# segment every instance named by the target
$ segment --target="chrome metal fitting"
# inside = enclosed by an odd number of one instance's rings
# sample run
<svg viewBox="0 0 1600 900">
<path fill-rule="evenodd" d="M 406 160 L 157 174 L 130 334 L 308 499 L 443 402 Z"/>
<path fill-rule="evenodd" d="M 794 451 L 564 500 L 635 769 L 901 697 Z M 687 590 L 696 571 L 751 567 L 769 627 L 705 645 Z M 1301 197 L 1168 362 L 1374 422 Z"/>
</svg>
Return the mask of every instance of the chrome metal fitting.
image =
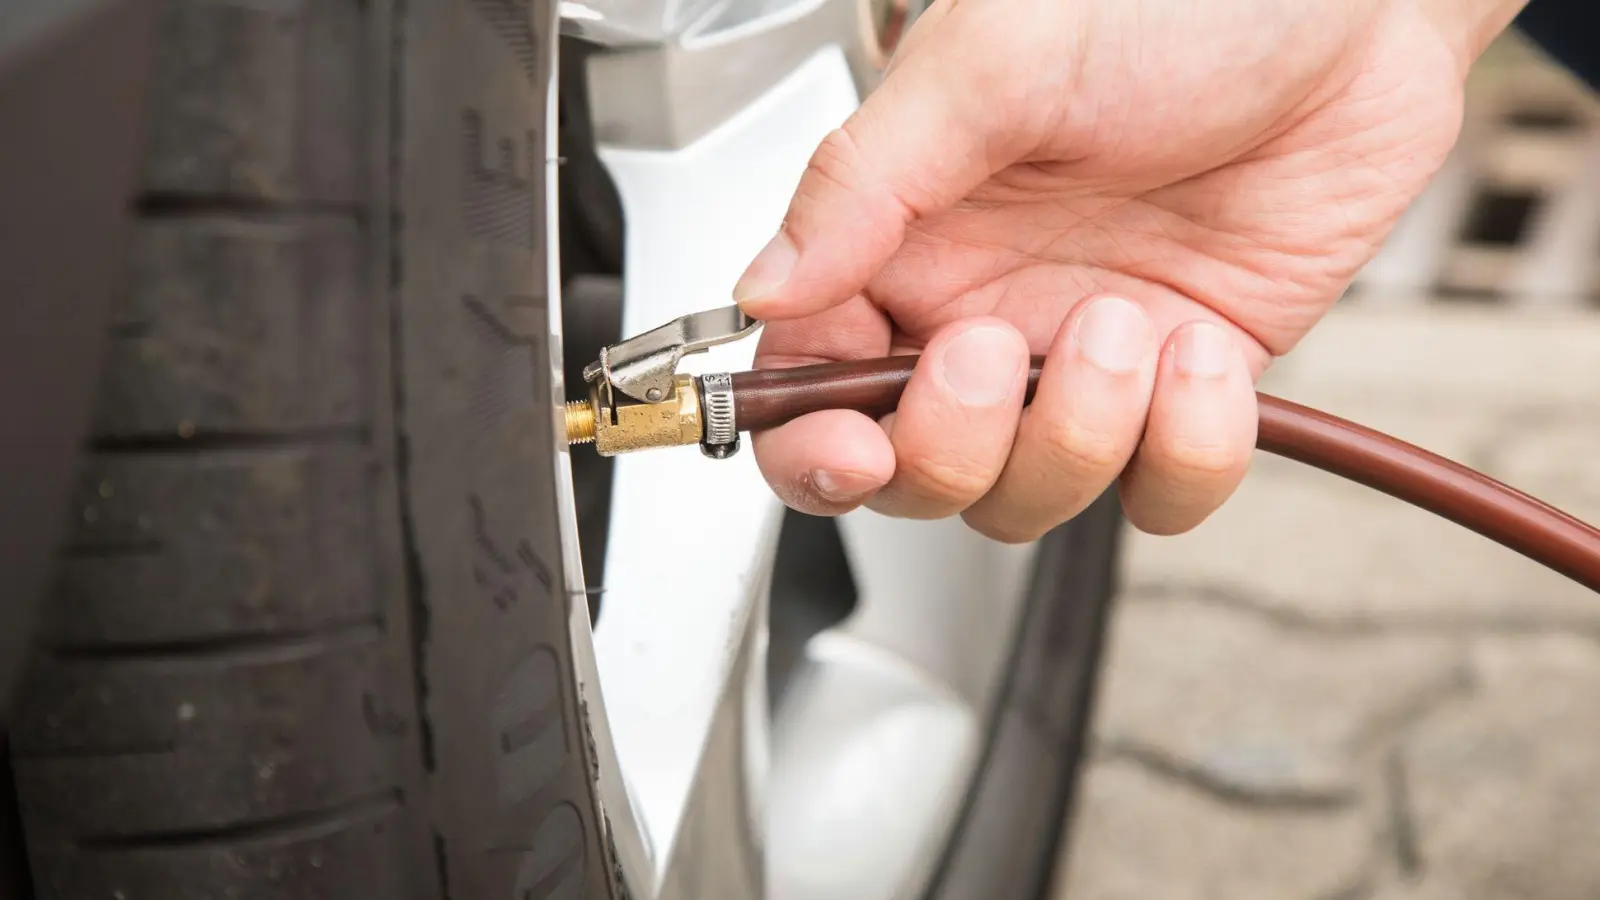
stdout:
<svg viewBox="0 0 1600 900">
<path fill-rule="evenodd" d="M 712 373 L 699 377 L 699 383 L 705 431 L 700 444 L 702 452 L 707 456 L 716 459 L 725 459 L 737 453 L 740 443 L 736 422 L 732 380 L 730 373 Z"/>
<path fill-rule="evenodd" d="M 623 394 L 639 402 L 656 403 L 665 401 L 672 390 L 672 382 L 682 357 L 750 335 L 762 322 L 750 318 L 735 305 L 682 316 L 667 324 L 602 349 L 598 360 L 585 368 L 584 377 L 588 383 L 604 382 Z"/>
</svg>

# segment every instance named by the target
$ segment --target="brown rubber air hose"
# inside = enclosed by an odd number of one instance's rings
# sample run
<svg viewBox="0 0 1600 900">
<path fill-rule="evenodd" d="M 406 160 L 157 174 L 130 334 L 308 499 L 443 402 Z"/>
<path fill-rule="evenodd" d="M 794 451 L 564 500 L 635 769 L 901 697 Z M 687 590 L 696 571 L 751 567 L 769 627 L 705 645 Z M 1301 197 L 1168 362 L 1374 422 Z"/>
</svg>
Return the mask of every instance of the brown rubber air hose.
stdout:
<svg viewBox="0 0 1600 900">
<path fill-rule="evenodd" d="M 1258 394 L 1259 414 L 1258 448 L 1326 471 L 1367 486 L 1458 523 L 1596 591 L 1600 591 L 1600 530 L 1487 476 L 1402 441 L 1345 420 L 1265 394 Z M 733 373 L 732 384 L 736 421 L 741 431 L 767 430 L 811 412 L 840 408 L 853 409 L 877 418 L 894 410 L 917 361 L 914 355 Z M 1030 401 L 1044 360 L 1034 357 L 1027 394 Z"/>
</svg>

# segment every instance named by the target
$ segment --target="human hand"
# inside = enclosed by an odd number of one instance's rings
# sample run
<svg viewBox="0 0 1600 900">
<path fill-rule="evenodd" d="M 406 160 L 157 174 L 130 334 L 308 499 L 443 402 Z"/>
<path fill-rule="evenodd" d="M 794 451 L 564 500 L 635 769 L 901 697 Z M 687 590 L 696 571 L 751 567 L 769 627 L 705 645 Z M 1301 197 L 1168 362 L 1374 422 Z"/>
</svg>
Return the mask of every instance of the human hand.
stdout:
<svg viewBox="0 0 1600 900">
<path fill-rule="evenodd" d="M 1233 491 L 1247 470 L 1257 428 L 1253 381 L 1324 315 L 1438 167 L 1457 135 L 1464 72 L 1521 4 L 1506 0 L 938 0 L 907 34 L 880 88 L 818 149 L 796 191 L 781 232 L 745 273 L 734 295 L 750 314 L 768 321 L 756 358 L 761 368 L 922 352 L 897 412 L 880 423 L 845 409 L 814 413 L 754 438 L 758 464 L 780 498 L 800 511 L 834 515 L 863 504 L 886 514 L 926 519 L 959 514 L 976 530 L 1003 541 L 1030 540 L 1078 513 L 1116 479 L 1129 521 L 1147 532 L 1176 533 L 1197 525 Z M 1049 353 L 1033 404 L 1021 409 L 1030 353 Z"/>
</svg>

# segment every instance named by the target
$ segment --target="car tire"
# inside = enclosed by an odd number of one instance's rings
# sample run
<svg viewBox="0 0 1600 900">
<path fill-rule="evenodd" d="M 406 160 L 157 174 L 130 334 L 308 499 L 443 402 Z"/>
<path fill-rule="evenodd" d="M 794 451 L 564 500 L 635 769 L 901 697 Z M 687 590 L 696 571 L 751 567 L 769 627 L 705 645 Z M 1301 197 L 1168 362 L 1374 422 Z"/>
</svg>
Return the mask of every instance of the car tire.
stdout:
<svg viewBox="0 0 1600 900">
<path fill-rule="evenodd" d="M 619 892 L 595 792 L 595 763 L 573 674 L 556 489 L 559 342 L 549 333 L 547 164 L 555 7 L 547 0 L 332 0 L 322 3 L 171 0 L 164 5 L 127 270 L 110 325 L 108 358 L 38 649 L 8 725 L 10 761 L 36 898 L 609 898 Z"/>
</svg>

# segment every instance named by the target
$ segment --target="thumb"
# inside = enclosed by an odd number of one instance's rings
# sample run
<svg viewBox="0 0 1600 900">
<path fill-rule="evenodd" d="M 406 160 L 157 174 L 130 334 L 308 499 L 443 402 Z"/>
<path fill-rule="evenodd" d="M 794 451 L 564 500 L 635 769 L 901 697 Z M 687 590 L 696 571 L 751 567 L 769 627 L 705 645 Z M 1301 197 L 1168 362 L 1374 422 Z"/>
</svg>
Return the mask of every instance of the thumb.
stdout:
<svg viewBox="0 0 1600 900">
<path fill-rule="evenodd" d="M 902 244 L 908 224 L 921 216 L 948 209 L 1010 160 L 997 164 L 1001 119 L 984 108 L 981 81 L 963 62 L 971 56 L 942 45 L 955 29 L 948 20 L 914 55 L 901 61 L 842 127 L 829 134 L 812 156 L 788 208 L 782 228 L 750 265 L 734 289 L 734 298 L 748 314 L 761 319 L 795 318 L 821 312 L 857 295 Z"/>
</svg>

